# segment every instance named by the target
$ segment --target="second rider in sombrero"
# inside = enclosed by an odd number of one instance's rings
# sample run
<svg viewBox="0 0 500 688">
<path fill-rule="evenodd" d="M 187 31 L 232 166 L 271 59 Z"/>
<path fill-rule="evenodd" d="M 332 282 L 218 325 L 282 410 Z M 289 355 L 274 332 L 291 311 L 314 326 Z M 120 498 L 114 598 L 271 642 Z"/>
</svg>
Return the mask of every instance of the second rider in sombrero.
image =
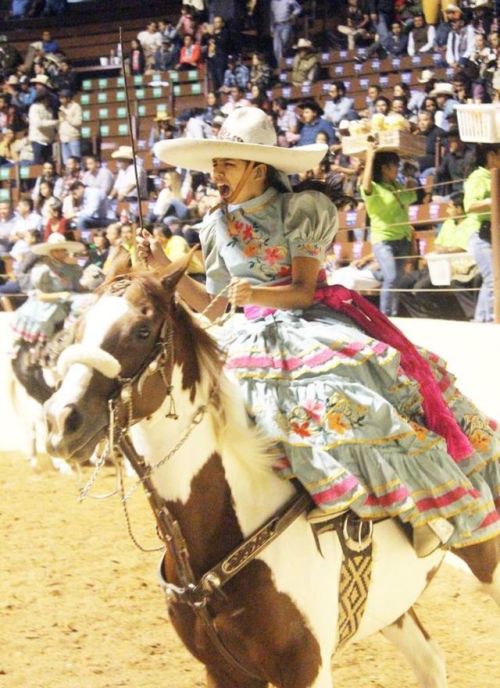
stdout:
<svg viewBox="0 0 500 688">
<path fill-rule="evenodd" d="M 423 557 L 442 544 L 460 548 L 495 537 L 500 531 L 500 520 L 494 504 L 499 497 L 499 464 L 500 442 L 493 425 L 455 387 L 441 360 L 419 351 L 377 309 L 353 291 L 326 285 L 323 261 L 337 229 L 337 210 L 327 196 L 318 191 L 291 192 L 287 175 L 312 169 L 323 157 L 326 147 L 318 144 L 292 149 L 277 148 L 275 130 L 263 111 L 243 106 L 229 115 L 217 140 L 175 139 L 158 143 L 153 151 L 164 163 L 211 173 L 223 203 L 204 219 L 200 234 L 207 276 L 206 288 L 185 275 L 178 284 L 179 293 L 192 309 L 202 311 L 213 301 L 209 316 L 215 318 L 226 308 L 227 299 L 244 309 L 246 320 L 230 319 L 222 329 L 220 342 L 227 354 L 226 366 L 238 381 L 250 414 L 265 434 L 282 448 L 285 455 L 278 468 L 285 477 L 297 476 L 317 505 L 308 516 L 314 522 L 325 520 L 348 508 L 365 518 L 389 515 L 413 526 L 416 552 Z M 169 264 L 160 248 L 145 231 L 138 250 L 157 270 Z"/>
</svg>

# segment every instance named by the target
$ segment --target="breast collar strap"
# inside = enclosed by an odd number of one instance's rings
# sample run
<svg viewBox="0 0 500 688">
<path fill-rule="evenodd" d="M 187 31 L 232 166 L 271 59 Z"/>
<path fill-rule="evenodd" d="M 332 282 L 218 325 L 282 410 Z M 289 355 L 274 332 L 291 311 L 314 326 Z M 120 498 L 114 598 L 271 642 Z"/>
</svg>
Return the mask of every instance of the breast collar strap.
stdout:
<svg viewBox="0 0 500 688">
<path fill-rule="evenodd" d="M 216 628 L 213 616 L 209 609 L 210 601 L 216 596 L 223 600 L 227 598 L 222 587 L 252 561 L 305 511 L 310 503 L 310 496 L 306 493 L 297 493 L 286 503 L 263 525 L 255 531 L 218 563 L 198 579 L 194 575 L 190 562 L 188 547 L 179 524 L 172 516 L 164 499 L 159 496 L 150 477 L 149 468 L 137 453 L 127 434 L 125 433 L 120 436 L 119 446 L 123 454 L 130 462 L 144 486 L 151 508 L 156 519 L 159 536 L 164 542 L 175 565 L 180 584 L 176 585 L 166 581 L 163 572 L 163 557 L 160 563 L 159 579 L 168 603 L 187 604 L 201 621 L 212 644 L 230 667 L 247 677 L 262 682 L 262 677 L 247 669 L 240 661 L 225 645 Z"/>
</svg>

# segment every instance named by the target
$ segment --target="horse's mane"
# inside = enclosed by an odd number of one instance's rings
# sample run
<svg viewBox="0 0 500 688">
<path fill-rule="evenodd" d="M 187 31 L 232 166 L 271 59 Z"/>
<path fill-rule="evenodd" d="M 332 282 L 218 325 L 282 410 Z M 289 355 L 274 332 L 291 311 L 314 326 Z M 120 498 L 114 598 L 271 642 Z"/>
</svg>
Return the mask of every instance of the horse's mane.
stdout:
<svg viewBox="0 0 500 688">
<path fill-rule="evenodd" d="M 205 399 L 213 388 L 217 390 L 216 397 L 210 406 L 210 410 L 214 423 L 214 427 L 221 449 L 229 451 L 241 463 L 252 467 L 253 472 L 258 466 L 268 469 L 270 464 L 269 441 L 261 436 L 256 428 L 251 426 L 241 397 L 236 386 L 223 373 L 223 358 L 222 353 L 215 339 L 204 329 L 198 316 L 190 311 L 186 305 L 179 301 L 174 301 L 174 292 L 163 285 L 157 274 L 143 271 L 134 271 L 127 274 L 119 275 L 108 281 L 99 288 L 100 293 L 113 293 L 119 295 L 138 290 L 138 296 L 143 295 L 149 299 L 161 314 L 167 317 L 173 317 L 177 328 L 182 331 L 186 344 L 184 353 L 194 352 L 196 364 L 196 377 L 193 381 L 193 395 L 198 383 L 198 389 Z"/>
</svg>

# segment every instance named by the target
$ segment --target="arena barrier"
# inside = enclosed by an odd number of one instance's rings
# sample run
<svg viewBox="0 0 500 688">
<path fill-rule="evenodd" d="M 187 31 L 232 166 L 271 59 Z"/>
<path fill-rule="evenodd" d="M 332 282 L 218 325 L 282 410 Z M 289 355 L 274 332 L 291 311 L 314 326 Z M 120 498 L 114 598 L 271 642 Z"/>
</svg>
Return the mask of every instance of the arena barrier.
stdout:
<svg viewBox="0 0 500 688">
<path fill-rule="evenodd" d="M 500 365 L 498 361 L 498 353 L 500 349 L 500 324 L 479 324 L 464 322 L 423 319 L 395 318 L 395 322 L 412 341 L 433 351 L 447 360 L 451 372 L 457 376 L 461 390 L 466 394 L 486 413 L 500 421 L 500 409 L 498 405 L 498 397 L 500 386 Z M 11 388 L 12 376 L 8 354 L 12 341 L 9 323 L 12 313 L 0 313 L 0 407 L 2 411 L 0 417 L 0 451 L 24 451 L 27 443 L 27 428 L 26 417 L 31 411 L 22 394 L 18 396 L 18 413 L 14 407 L 11 397 Z"/>
</svg>

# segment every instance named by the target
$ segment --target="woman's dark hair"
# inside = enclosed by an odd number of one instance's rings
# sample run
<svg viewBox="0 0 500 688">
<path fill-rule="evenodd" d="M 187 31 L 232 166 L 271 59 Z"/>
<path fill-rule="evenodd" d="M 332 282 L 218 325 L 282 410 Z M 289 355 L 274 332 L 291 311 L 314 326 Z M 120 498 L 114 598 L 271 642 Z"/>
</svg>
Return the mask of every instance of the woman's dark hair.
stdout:
<svg viewBox="0 0 500 688">
<path fill-rule="evenodd" d="M 279 171 L 271 165 L 267 165 L 266 181 L 268 186 L 271 186 L 281 192 L 289 192 L 291 189 L 287 188 Z"/>
<path fill-rule="evenodd" d="M 461 192 L 453 192 L 450 196 L 450 200 L 453 205 L 457 207 L 463 208 L 464 198 L 464 194 Z"/>
<path fill-rule="evenodd" d="M 185 227 L 182 229 L 182 233 L 189 246 L 191 247 L 195 246 L 200 243 L 199 235 L 198 232 L 190 227 Z"/>
<path fill-rule="evenodd" d="M 54 187 L 54 183 L 48 179 L 41 179 L 39 189 L 38 197 L 40 201 L 42 201 L 46 198 L 41 194 L 41 189 L 42 185 L 47 185 L 50 189 L 50 195 L 49 197 L 53 195 Z"/>
<path fill-rule="evenodd" d="M 97 229 L 93 231 L 93 237 L 96 238 L 96 237 L 103 238 L 104 240 L 105 245 L 105 249 L 107 249 L 110 247 L 110 243 L 107 237 L 106 233 L 107 229 Z"/>
<path fill-rule="evenodd" d="M 382 151 L 376 153 L 373 165 L 373 181 L 379 184 L 382 180 L 382 167 L 388 165 L 394 164 L 399 166 L 400 159 L 398 154 L 394 152 L 386 152 Z"/>
<path fill-rule="evenodd" d="M 474 166 L 486 167 L 487 164 L 488 154 L 492 152 L 497 154 L 500 150 L 500 144 L 477 144 L 475 152 L 475 159 L 476 165 Z"/>
<path fill-rule="evenodd" d="M 431 101 L 434 105 L 437 111 L 438 108 L 437 101 L 435 97 L 431 96 L 426 96 L 423 101 L 420 111 L 426 111 L 427 107 L 426 102 Z"/>
<path fill-rule="evenodd" d="M 157 223 L 153 225 L 153 229 L 157 229 L 161 231 L 163 235 L 166 239 L 170 239 L 173 235 L 171 230 L 168 225 L 161 223 Z"/>
<path fill-rule="evenodd" d="M 386 104 L 388 108 L 390 108 L 391 102 L 391 100 L 385 96 L 379 95 L 374 102 L 375 104 L 380 101 L 382 101 Z"/>
</svg>

